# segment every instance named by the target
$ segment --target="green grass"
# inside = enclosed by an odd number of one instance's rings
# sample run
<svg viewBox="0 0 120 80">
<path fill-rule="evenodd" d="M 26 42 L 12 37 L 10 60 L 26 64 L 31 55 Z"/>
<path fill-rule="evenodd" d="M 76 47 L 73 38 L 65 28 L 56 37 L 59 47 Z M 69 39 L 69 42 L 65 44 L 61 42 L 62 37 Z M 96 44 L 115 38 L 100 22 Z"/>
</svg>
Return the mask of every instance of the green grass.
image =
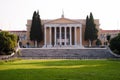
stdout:
<svg viewBox="0 0 120 80">
<path fill-rule="evenodd" d="M 120 60 L 65 60 L 53 59 L 50 59 L 46 60 L 20 60 L 4 62 L 5 61 L 0 61 L 0 80 L 120 80 Z"/>
</svg>

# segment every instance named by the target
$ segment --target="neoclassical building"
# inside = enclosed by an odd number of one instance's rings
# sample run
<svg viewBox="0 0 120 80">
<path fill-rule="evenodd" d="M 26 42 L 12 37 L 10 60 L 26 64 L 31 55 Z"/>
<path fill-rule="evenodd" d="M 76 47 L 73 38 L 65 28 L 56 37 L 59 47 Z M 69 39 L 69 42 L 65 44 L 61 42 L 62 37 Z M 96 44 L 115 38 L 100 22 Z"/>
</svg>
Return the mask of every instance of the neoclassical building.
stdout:
<svg viewBox="0 0 120 80">
<path fill-rule="evenodd" d="M 107 35 L 108 35 L 112 36 L 110 37 L 111 39 L 117 36 L 120 32 L 120 30 L 104 30 L 100 29 L 100 33 L 99 37 L 100 41 L 101 39 L 102 45 L 105 45 L 106 42 L 108 42 L 107 39 Z"/>
<path fill-rule="evenodd" d="M 45 20 L 40 20 L 42 21 L 43 29 L 44 37 L 44 41 L 41 42 L 41 45 L 44 45 L 41 47 L 46 48 L 53 48 L 58 47 L 56 48 L 64 47 L 62 48 L 67 47 L 82 48 L 83 46 L 88 45 L 88 41 L 87 43 L 84 39 L 85 26 L 86 20 L 84 19 L 69 19 L 64 17 L 64 15 L 62 15 L 61 18 L 51 20 L 47 19 Z M 27 37 L 28 43 L 29 41 L 32 47 L 32 42 L 30 40 L 30 36 L 29 38 L 31 25 L 32 20 L 27 20 Z M 99 20 L 97 19 L 95 19 L 96 28 L 99 30 Z"/>
</svg>

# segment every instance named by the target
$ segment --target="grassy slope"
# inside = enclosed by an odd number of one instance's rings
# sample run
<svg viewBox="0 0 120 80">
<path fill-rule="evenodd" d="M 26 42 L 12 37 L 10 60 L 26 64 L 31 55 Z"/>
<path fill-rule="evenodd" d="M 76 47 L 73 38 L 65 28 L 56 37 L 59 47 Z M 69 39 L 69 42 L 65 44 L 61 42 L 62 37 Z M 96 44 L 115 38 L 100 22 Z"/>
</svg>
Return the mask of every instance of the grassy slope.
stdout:
<svg viewBox="0 0 120 80">
<path fill-rule="evenodd" d="M 4 63 L 0 62 L 0 80 L 120 80 L 120 61 L 118 60 L 19 60 L 21 61 L 8 62 Z"/>
</svg>

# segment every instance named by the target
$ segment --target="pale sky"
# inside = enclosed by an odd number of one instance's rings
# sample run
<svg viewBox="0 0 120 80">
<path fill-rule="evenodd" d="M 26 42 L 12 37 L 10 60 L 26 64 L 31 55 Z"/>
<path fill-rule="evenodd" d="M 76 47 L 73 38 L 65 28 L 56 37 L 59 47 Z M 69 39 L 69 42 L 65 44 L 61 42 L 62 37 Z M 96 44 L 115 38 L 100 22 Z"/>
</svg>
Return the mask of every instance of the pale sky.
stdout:
<svg viewBox="0 0 120 80">
<path fill-rule="evenodd" d="M 86 16 L 91 12 L 93 13 L 94 19 L 99 19 L 100 21 L 100 28 L 110 30 L 115 30 L 120 29 L 120 0 L 0 0 L 0 29 L 7 30 L 26 30 L 26 27 L 27 19 L 32 19 L 33 12 L 36 10 L 39 10 L 39 12 L 41 19 L 56 19 L 61 17 L 62 13 L 62 9 L 64 10 L 64 14 L 66 18 L 73 19 L 86 19 Z"/>
</svg>

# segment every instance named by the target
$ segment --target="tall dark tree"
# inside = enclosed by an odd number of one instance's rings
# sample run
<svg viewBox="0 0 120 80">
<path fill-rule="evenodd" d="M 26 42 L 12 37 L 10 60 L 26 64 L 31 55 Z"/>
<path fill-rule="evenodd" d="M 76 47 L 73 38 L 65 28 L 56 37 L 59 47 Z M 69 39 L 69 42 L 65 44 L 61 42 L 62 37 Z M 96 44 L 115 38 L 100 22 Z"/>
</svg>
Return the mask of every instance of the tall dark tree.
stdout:
<svg viewBox="0 0 120 80">
<path fill-rule="evenodd" d="M 32 19 L 32 22 L 30 32 L 30 39 L 32 42 L 33 40 L 35 45 L 35 28 L 36 22 L 35 21 L 36 11 L 34 11 Z"/>
<path fill-rule="evenodd" d="M 91 43 L 92 46 L 93 41 L 97 39 L 98 35 L 98 30 L 96 28 L 96 24 L 94 23 L 94 19 L 92 13 L 90 13 L 90 21 L 89 19 L 90 23 L 89 21 L 90 31 L 90 39 L 89 39 Z"/>
<path fill-rule="evenodd" d="M 42 27 L 41 21 L 39 13 L 39 11 L 37 11 L 37 18 L 36 22 L 37 22 L 36 28 L 37 34 L 36 39 L 37 37 L 36 42 L 37 40 L 37 45 L 39 45 L 39 43 L 43 40 L 43 36 Z"/>
<path fill-rule="evenodd" d="M 106 37 L 109 44 L 111 36 L 111 35 L 108 34 Z"/>
<path fill-rule="evenodd" d="M 89 39 L 89 35 L 88 37 L 89 33 L 89 24 L 88 26 L 89 22 L 88 24 L 89 21 L 88 14 L 86 18 L 86 22 L 85 33 L 85 38 L 84 36 L 85 41 Z"/>
<path fill-rule="evenodd" d="M 34 11 L 32 19 L 32 21 L 30 33 L 30 40 L 34 42 L 34 46 L 37 47 L 38 47 L 40 42 L 42 41 L 43 37 L 42 28 L 41 21 L 39 13 L 39 11 L 35 12 L 37 11 Z"/>
<path fill-rule="evenodd" d="M 89 41 L 89 46 L 91 46 L 94 40 L 96 40 L 98 36 L 98 31 L 96 27 L 96 23 L 95 25 L 94 20 L 92 13 L 90 13 L 90 17 L 88 17 L 86 18 L 86 22 L 85 35 L 85 40 L 88 41 Z"/>
</svg>

